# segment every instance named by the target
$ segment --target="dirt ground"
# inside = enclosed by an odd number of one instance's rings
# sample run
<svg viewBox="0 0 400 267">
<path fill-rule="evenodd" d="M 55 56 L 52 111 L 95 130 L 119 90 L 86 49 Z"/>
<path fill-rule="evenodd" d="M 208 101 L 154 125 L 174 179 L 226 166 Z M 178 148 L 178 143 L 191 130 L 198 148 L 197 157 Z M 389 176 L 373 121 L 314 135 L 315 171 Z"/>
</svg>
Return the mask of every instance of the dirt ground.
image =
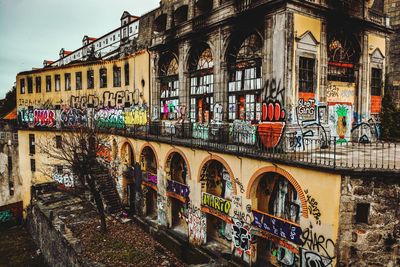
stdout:
<svg viewBox="0 0 400 267">
<path fill-rule="evenodd" d="M 98 227 L 99 223 L 94 219 L 83 224 L 79 224 L 74 226 L 69 226 L 76 237 L 82 241 L 83 252 L 83 256 L 88 258 L 93 261 L 101 263 L 107 266 L 175 266 L 180 267 L 186 265 L 160 244 L 153 239 L 149 234 L 145 232 L 138 226 L 130 222 L 122 223 L 111 218 L 107 222 L 108 232 L 104 235 L 101 234 Z"/>
<path fill-rule="evenodd" d="M 0 267 L 10 267 L 47 267 L 47 266 L 43 258 L 26 229 L 21 226 L 16 226 L 11 228 L 5 229 L 0 229 Z"/>
</svg>

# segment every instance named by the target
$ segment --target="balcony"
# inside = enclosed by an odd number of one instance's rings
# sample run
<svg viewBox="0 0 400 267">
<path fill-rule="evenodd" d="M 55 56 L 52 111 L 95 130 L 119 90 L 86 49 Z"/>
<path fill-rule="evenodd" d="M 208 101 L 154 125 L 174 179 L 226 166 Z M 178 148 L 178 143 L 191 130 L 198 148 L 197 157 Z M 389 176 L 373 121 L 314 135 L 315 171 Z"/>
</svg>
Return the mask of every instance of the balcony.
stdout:
<svg viewBox="0 0 400 267">
<path fill-rule="evenodd" d="M 299 166 L 342 172 L 348 174 L 352 172 L 389 173 L 400 173 L 400 143 L 379 141 L 366 143 L 340 140 L 334 137 L 324 139 L 304 137 L 300 143 L 297 136 L 269 131 L 239 131 L 229 127 L 209 128 L 204 127 L 199 131 L 190 124 L 164 126 L 157 123 L 152 123 L 141 126 L 129 127 L 123 129 L 111 128 L 101 128 L 100 132 L 132 138 L 168 144 L 228 154 L 290 165 Z M 40 130 L 51 131 L 57 131 L 62 130 L 55 128 L 43 128 Z M 33 129 L 27 127 L 19 129 Z M 69 129 L 62 129 L 64 131 Z"/>
</svg>

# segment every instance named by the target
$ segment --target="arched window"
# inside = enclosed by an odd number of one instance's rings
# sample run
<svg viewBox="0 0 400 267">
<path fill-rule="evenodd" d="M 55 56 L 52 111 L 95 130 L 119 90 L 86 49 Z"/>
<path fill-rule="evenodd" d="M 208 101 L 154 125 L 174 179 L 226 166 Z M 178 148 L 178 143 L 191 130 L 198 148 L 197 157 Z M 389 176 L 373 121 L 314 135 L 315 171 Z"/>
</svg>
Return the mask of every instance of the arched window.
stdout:
<svg viewBox="0 0 400 267">
<path fill-rule="evenodd" d="M 214 82 L 213 67 L 213 56 L 210 47 L 204 46 L 203 48 L 193 52 L 190 58 L 189 67 L 190 73 L 190 116 L 192 122 L 205 123 L 209 123 L 213 116 L 212 108 L 214 99 L 213 98 L 214 87 L 213 86 Z"/>
<path fill-rule="evenodd" d="M 355 68 L 357 64 L 359 59 L 359 55 L 356 41 L 352 34 L 348 34 L 343 30 L 335 30 L 329 31 L 328 38 L 328 80 L 333 81 L 351 82 L 355 82 Z"/>
<path fill-rule="evenodd" d="M 261 90 L 263 85 L 262 80 L 262 41 L 258 34 L 252 33 L 239 44 L 233 42 L 229 50 L 227 59 L 231 68 L 229 71 L 228 96 L 228 120 L 234 120 L 259 121 L 261 118 Z"/>
<path fill-rule="evenodd" d="M 177 59 L 173 56 L 165 56 L 164 60 L 161 61 L 159 75 L 161 87 L 160 94 L 160 109 L 161 119 L 177 119 L 177 107 L 179 104 L 179 84 L 178 67 L 178 63 Z"/>
</svg>

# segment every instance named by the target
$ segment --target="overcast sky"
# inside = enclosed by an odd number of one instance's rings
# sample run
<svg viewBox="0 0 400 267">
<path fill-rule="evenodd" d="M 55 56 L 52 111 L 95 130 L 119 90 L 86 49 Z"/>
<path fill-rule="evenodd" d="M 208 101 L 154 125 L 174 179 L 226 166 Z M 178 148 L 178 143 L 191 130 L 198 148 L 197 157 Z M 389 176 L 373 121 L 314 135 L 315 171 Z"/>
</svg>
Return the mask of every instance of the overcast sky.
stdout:
<svg viewBox="0 0 400 267">
<path fill-rule="evenodd" d="M 33 67 L 42 67 L 43 59 L 56 60 L 61 48 L 68 50 L 75 50 L 81 46 L 83 36 L 88 35 L 92 37 L 98 37 L 120 26 L 120 18 L 124 10 L 139 16 L 159 6 L 159 0 L 0 0 L 0 98 L 4 97 L 6 92 L 12 87 L 15 81 L 16 74 L 21 71 L 29 70 Z"/>
</svg>

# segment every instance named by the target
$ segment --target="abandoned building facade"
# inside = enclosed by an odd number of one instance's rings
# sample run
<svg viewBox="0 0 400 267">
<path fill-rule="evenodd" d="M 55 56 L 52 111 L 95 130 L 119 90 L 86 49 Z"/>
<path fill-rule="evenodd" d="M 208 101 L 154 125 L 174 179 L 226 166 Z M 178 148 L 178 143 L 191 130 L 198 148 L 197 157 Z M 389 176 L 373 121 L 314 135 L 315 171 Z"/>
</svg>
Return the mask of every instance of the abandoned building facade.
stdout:
<svg viewBox="0 0 400 267">
<path fill-rule="evenodd" d="M 161 1 L 159 7 L 138 19 L 138 36 L 121 44 L 115 56 L 104 58 L 95 57 L 60 65 L 56 64 L 17 74 L 20 174 L 26 184 L 35 184 L 55 180 L 68 189 L 74 186 L 73 173 L 59 163 L 52 161 L 34 147 L 41 142 L 61 144 L 60 130 L 95 126 L 107 132 L 108 142 L 99 145 L 98 157 L 109 169 L 123 203 L 128 209 L 157 229 L 165 229 L 175 236 L 193 245 L 204 247 L 248 265 L 297 266 L 347 266 L 359 261 L 366 265 L 381 262 L 394 265 L 398 262 L 398 211 L 395 203 L 399 193 L 399 185 L 395 177 L 399 172 L 397 147 L 379 142 L 379 116 L 384 85 L 390 28 L 385 18 L 383 1 L 341 1 L 188 0 L 184 1 Z M 29 204 L 31 192 L 25 191 L 24 206 Z"/>
</svg>

